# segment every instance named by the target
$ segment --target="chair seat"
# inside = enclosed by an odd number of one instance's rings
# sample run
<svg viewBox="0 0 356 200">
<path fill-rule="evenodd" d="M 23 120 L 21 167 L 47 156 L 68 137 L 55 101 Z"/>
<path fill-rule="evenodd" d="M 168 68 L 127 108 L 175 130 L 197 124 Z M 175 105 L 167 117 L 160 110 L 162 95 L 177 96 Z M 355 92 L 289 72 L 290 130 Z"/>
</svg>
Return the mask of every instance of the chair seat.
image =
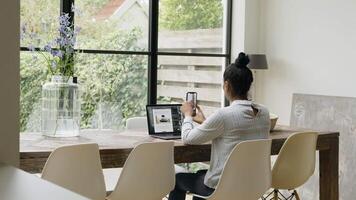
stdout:
<svg viewBox="0 0 356 200">
<path fill-rule="evenodd" d="M 111 178 L 118 180 L 116 184 L 115 188 L 107 198 L 111 200 L 121 200 L 125 199 L 136 200 L 156 200 L 161 199 L 166 196 L 169 192 L 173 190 L 174 186 L 174 141 L 163 141 L 165 142 L 143 143 L 136 146 L 130 153 L 120 173 L 117 169 L 109 169 L 106 174 L 107 174 L 108 185 L 106 189 L 110 189 Z"/>
<path fill-rule="evenodd" d="M 105 168 L 107 169 L 103 169 L 103 171 L 105 183 L 107 194 L 109 194 L 114 190 L 120 176 L 122 169 L 123 168 Z"/>
</svg>

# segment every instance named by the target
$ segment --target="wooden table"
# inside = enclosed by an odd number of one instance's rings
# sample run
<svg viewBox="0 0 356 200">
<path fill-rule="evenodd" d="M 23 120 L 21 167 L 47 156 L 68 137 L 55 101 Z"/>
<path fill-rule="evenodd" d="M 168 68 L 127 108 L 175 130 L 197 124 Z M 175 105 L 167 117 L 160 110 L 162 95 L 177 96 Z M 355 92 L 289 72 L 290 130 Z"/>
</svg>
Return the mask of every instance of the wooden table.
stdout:
<svg viewBox="0 0 356 200">
<path fill-rule="evenodd" d="M 88 199 L 61 187 L 47 181 L 41 179 L 31 174 L 29 174 L 23 171 L 7 165 L 0 163 L 0 199 L 3 200 L 49 200 L 47 199 L 56 200 L 90 200 Z"/>
<path fill-rule="evenodd" d="M 50 138 L 44 137 L 39 134 L 21 134 L 20 138 L 20 167 L 24 170 L 33 173 L 40 173 L 50 153 L 57 147 L 70 144 L 91 143 L 95 142 L 99 144 L 102 164 L 103 168 L 122 167 L 131 150 L 137 145 L 144 142 L 158 142 L 162 140 L 152 138 L 148 136 L 146 132 L 142 131 L 117 133 L 112 131 L 87 131 L 83 131 L 80 137 L 72 138 Z M 319 150 L 320 191 L 320 200 L 339 200 L 339 132 L 320 132 L 318 137 L 317 150 Z M 203 162 L 210 160 L 211 144 L 193 145 L 185 145 L 179 140 L 175 140 L 175 150 L 174 148 L 175 163 Z M 273 155 L 278 154 L 284 142 L 289 135 L 295 132 L 306 131 L 302 129 L 292 128 L 284 126 L 277 126 L 270 136 L 272 140 L 272 147 L 271 151 Z"/>
</svg>

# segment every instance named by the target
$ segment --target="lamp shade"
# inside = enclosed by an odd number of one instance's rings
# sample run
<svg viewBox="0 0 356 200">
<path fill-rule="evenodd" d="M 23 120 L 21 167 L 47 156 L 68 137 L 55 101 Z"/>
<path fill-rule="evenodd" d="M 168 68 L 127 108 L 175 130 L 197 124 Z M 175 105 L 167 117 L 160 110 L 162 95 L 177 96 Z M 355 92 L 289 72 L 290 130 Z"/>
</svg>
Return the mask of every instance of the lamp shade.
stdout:
<svg viewBox="0 0 356 200">
<path fill-rule="evenodd" d="M 249 68 L 252 69 L 268 69 L 268 65 L 266 55 L 264 54 L 250 54 L 248 55 L 250 60 L 250 61 L 248 65 Z"/>
</svg>

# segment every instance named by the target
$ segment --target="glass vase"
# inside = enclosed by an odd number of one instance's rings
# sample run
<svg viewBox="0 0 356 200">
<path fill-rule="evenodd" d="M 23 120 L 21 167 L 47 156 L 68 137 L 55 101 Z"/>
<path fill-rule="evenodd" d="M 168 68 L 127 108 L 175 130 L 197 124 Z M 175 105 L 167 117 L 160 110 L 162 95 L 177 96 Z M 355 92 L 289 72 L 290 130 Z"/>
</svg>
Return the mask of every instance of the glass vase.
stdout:
<svg viewBox="0 0 356 200">
<path fill-rule="evenodd" d="M 45 83 L 42 87 L 42 97 L 41 126 L 42 134 L 46 136 L 55 137 L 73 137 L 79 135 L 80 127 L 80 113 L 81 107 L 79 87 L 77 83 L 73 83 L 73 77 L 53 76 L 51 82 Z"/>
</svg>

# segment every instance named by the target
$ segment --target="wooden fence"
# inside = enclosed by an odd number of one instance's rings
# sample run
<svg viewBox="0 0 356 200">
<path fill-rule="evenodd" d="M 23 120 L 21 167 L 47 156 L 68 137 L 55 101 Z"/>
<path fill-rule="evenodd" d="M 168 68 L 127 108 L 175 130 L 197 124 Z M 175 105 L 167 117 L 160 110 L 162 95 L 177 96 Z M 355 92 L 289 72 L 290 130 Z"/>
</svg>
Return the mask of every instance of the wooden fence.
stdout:
<svg viewBox="0 0 356 200">
<path fill-rule="evenodd" d="M 198 93 L 198 103 L 203 109 L 208 116 L 211 113 L 222 106 L 223 95 L 222 90 L 222 74 L 223 68 L 225 62 L 224 58 L 214 57 L 170 56 L 159 56 L 158 61 L 158 83 L 157 88 L 159 97 L 168 99 L 172 102 L 181 102 L 185 97 L 186 92 L 190 91 L 194 91 Z M 208 30 L 176 31 L 174 32 L 161 32 L 159 36 L 160 40 L 159 45 L 159 51 L 170 51 L 192 53 L 192 52 L 207 53 L 222 53 L 222 37 L 221 29 L 210 29 Z"/>
</svg>

